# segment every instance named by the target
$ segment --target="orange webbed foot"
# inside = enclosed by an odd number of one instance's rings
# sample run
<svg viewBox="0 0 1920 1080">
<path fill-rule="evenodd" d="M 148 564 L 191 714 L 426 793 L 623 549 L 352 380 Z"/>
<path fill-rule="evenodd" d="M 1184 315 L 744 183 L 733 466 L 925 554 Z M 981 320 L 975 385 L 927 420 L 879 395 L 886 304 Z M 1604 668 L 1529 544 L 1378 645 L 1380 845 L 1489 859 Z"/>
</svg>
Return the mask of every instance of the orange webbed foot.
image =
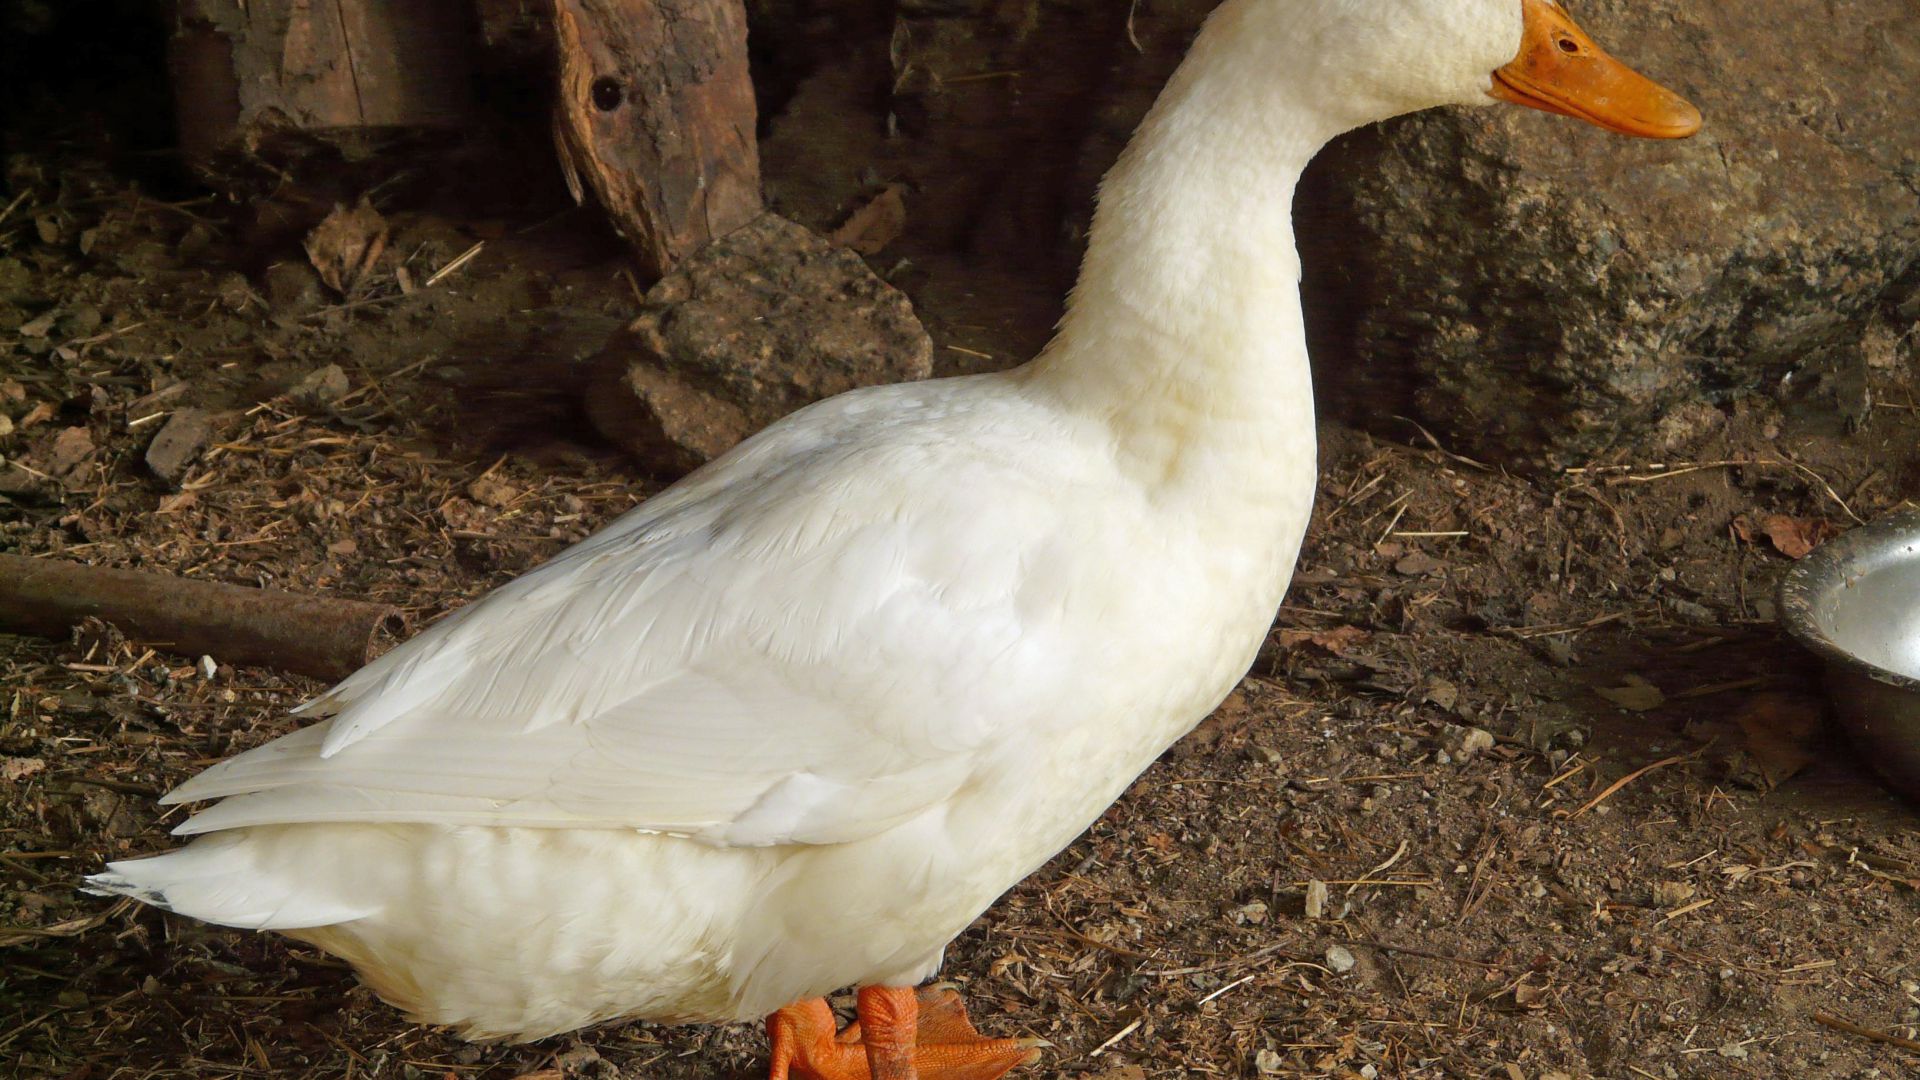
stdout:
<svg viewBox="0 0 1920 1080">
<path fill-rule="evenodd" d="M 836 1034 L 833 1015 L 822 998 L 787 1006 L 767 1019 L 773 1047 L 770 1080 L 994 1080 L 1018 1065 L 1035 1060 L 1043 1043 L 1037 1040 L 984 1038 L 971 1024 L 959 995 L 946 986 L 919 989 L 868 987 L 860 991 L 859 1020 Z"/>
</svg>

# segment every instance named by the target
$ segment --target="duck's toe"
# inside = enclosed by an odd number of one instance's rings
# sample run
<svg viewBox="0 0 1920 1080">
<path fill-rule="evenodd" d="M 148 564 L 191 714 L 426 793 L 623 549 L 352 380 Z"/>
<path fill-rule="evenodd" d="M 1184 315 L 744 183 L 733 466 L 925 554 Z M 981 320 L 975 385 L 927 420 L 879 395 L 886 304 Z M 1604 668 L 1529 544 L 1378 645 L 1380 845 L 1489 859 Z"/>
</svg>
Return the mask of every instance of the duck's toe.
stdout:
<svg viewBox="0 0 1920 1080">
<path fill-rule="evenodd" d="M 836 1033 L 832 1013 L 822 998 L 791 1005 L 768 1018 L 768 1031 L 773 1044 L 770 1080 L 995 1080 L 1019 1065 L 1035 1061 L 1047 1043 L 1034 1039 L 992 1039 L 981 1036 L 970 1022 L 961 998 L 949 985 L 935 985 L 916 991 L 870 988 L 862 994 L 862 1013 L 869 1027 L 879 1032 L 875 1046 L 869 1048 L 859 1020 Z M 911 1045 L 903 1048 L 893 1031 L 910 1018 L 913 1026 Z"/>
</svg>

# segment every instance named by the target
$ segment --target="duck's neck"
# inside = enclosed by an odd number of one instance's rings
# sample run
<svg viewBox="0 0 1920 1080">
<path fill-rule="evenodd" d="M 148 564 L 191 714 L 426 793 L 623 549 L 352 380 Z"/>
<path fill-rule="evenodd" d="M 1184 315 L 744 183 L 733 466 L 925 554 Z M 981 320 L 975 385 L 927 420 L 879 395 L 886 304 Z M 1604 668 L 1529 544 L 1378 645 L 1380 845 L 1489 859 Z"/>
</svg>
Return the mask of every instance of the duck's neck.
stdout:
<svg viewBox="0 0 1920 1080">
<path fill-rule="evenodd" d="M 1106 426 L 1125 468 L 1158 495 L 1231 487 L 1293 483 L 1314 472 L 1313 404 L 1299 297 L 1299 265 L 1291 227 L 1291 203 L 1297 180 L 1316 150 L 1351 123 L 1327 116 L 1311 90 L 1313 58 L 1288 71 L 1288 51 L 1310 48 L 1309 33 L 1250 23 L 1254 6 L 1231 0 L 1216 12 L 1104 183 L 1082 271 L 1056 338 L 1022 375 L 1074 414 Z"/>
</svg>

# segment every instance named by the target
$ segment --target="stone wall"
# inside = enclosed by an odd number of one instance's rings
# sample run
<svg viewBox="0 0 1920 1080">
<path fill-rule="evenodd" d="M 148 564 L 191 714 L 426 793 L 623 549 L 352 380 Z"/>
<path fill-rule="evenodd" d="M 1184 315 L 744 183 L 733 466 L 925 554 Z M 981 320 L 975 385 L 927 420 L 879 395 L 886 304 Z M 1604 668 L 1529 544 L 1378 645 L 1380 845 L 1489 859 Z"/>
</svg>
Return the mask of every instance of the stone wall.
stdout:
<svg viewBox="0 0 1920 1080">
<path fill-rule="evenodd" d="M 1920 9 L 1910 0 L 1713 4 L 1675 0 L 1574 0 L 1571 13 L 1616 55 L 1695 100 L 1708 118 L 1703 134 L 1683 144 L 1630 141 L 1563 118 L 1508 107 L 1430 112 L 1352 134 L 1322 154 L 1296 202 L 1323 409 L 1398 438 L 1412 437 L 1409 416 L 1462 452 L 1520 468 L 1669 452 L 1713 427 L 1733 401 L 1750 393 L 1812 395 L 1806 406 L 1842 423 L 1864 410 L 1863 352 L 1903 363 L 1920 291 Z M 879 168 L 914 185 L 907 252 L 917 234 L 967 246 L 981 270 L 1023 275 L 1033 289 L 1058 290 L 1038 266 L 1073 261 L 1095 187 L 1212 5 L 1199 0 L 998 2 L 907 4 L 892 45 L 892 134 L 871 144 Z M 830 71 L 886 45 L 840 41 Z M 818 180 L 812 167 L 802 176 L 768 176 L 775 190 Z"/>
<path fill-rule="evenodd" d="M 1319 351 L 1347 358 L 1328 404 L 1363 421 L 1408 414 L 1449 435 L 1456 449 L 1512 465 L 1572 464 L 1609 455 L 1663 454 L 1713 426 L 1735 397 L 1777 393 L 1855 423 L 1866 410 L 1864 365 L 1902 342 L 1920 309 L 1920 10 L 1908 0 L 1836 0 L 1825 5 L 1703 4 L 1664 0 L 1579 0 L 1573 12 L 1614 53 L 1695 100 L 1708 118 L 1704 132 L 1686 143 L 1640 143 L 1558 118 L 1508 109 L 1443 111 L 1405 118 L 1346 137 L 1321 157 L 1298 203 Z"/>
</svg>

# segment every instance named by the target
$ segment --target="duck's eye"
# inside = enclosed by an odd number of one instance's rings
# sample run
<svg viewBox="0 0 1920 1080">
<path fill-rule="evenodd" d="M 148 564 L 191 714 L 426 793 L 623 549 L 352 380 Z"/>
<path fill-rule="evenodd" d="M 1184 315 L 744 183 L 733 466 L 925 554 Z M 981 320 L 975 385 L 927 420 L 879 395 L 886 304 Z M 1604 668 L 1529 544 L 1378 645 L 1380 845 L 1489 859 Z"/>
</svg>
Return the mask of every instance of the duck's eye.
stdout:
<svg viewBox="0 0 1920 1080">
<path fill-rule="evenodd" d="M 594 106 L 603 112 L 610 112 L 620 107 L 623 100 L 623 88 L 618 80 L 608 77 L 603 77 L 596 80 L 591 87 L 591 94 Z"/>
<path fill-rule="evenodd" d="M 1559 49 L 1564 53 L 1571 54 L 1575 54 L 1581 51 L 1580 45 L 1575 41 L 1568 37 L 1557 37 L 1556 42 Z"/>
</svg>

